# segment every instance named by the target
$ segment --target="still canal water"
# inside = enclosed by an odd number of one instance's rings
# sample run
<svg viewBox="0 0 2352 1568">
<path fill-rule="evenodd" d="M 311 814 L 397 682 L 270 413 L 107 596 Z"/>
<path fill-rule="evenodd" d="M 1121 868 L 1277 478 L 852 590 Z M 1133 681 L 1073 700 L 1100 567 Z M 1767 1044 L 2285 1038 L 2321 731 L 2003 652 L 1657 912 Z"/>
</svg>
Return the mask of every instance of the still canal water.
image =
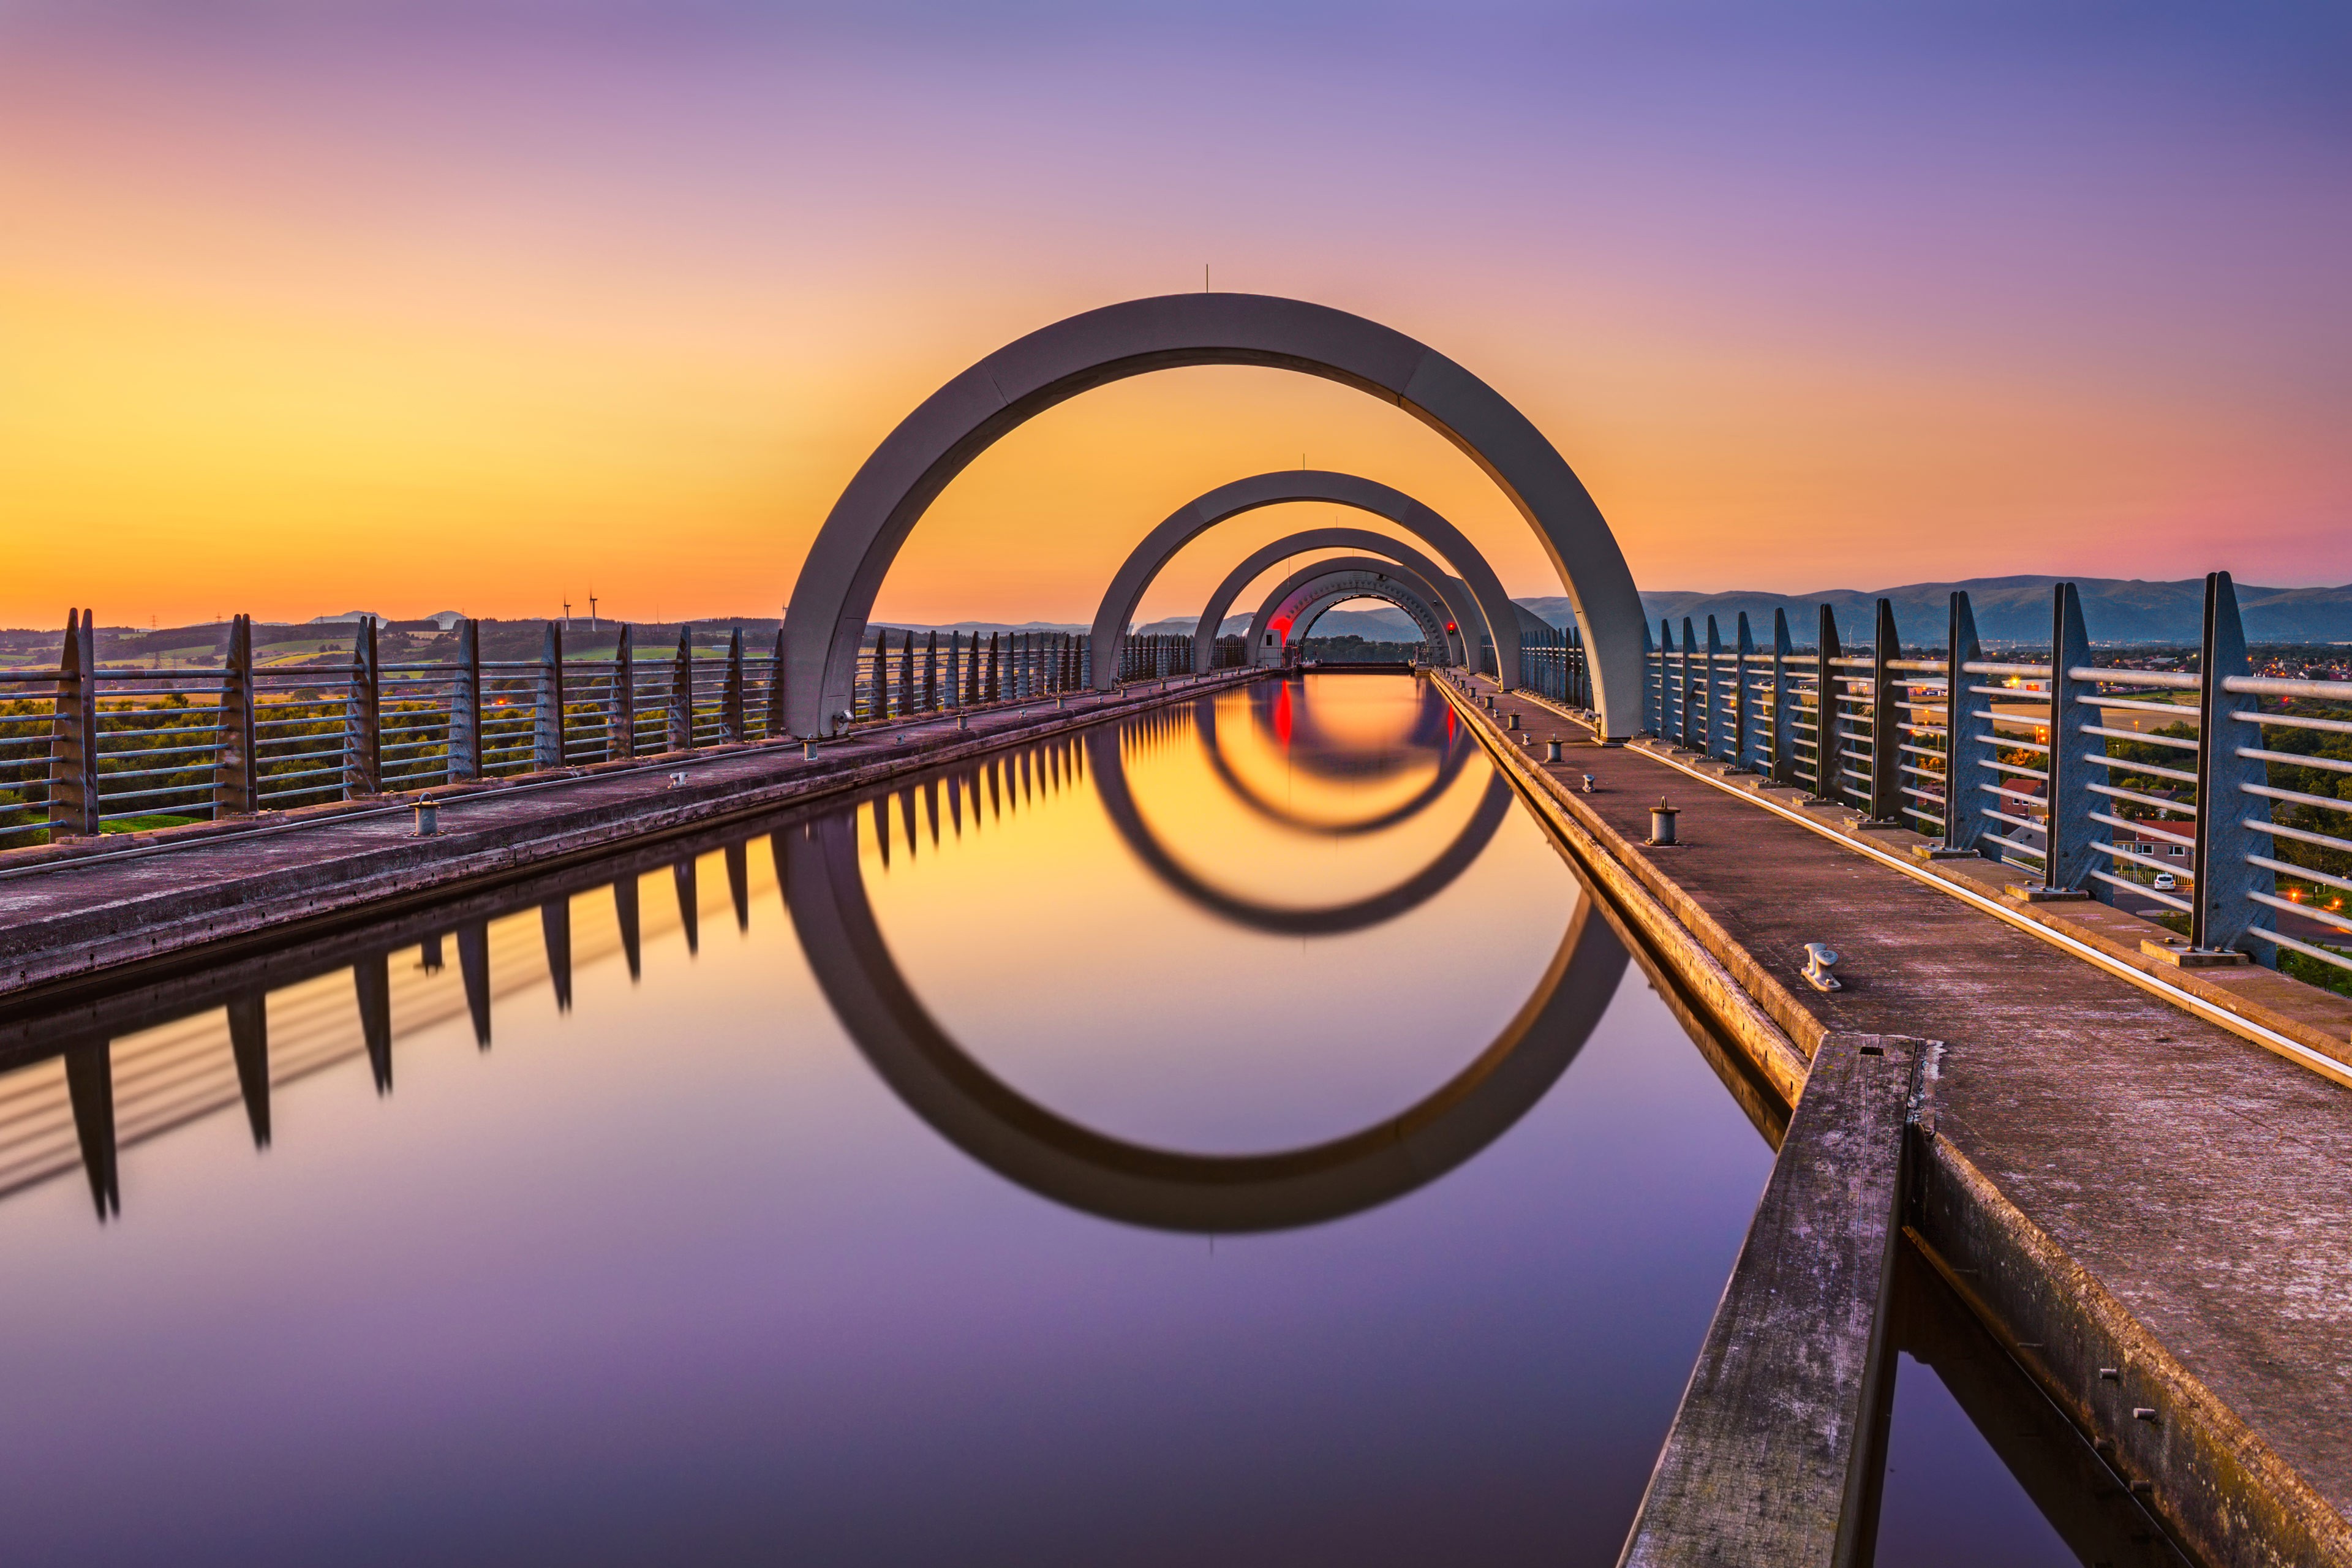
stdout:
<svg viewBox="0 0 2352 1568">
<path fill-rule="evenodd" d="M 14 1563 L 1611 1563 L 1769 1167 L 1769 1147 L 1593 911 L 1561 858 L 1432 693 L 1407 677 L 1326 675 L 1197 701 L 662 860 L 581 872 L 562 895 L 429 933 L 412 924 L 267 974 L 268 1148 L 242 1103 L 223 998 L 185 981 L 110 1049 L 118 1166 L 94 1203 L 60 1058 L 0 1078 L 1 1510 Z M 2072 1562 L 1932 1374 L 1904 1364 L 1881 1562 Z"/>
</svg>

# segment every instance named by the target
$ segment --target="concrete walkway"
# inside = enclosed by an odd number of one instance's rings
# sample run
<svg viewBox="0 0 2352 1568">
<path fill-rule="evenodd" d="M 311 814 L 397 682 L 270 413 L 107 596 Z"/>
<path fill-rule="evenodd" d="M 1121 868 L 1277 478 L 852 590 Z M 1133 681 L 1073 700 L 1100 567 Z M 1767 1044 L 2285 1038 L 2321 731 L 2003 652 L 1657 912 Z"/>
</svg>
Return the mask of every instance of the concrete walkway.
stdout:
<svg viewBox="0 0 2352 1568">
<path fill-rule="evenodd" d="M 1685 935 L 1665 963 L 1727 972 L 1807 1055 L 1825 1033 L 1918 1035 L 1946 1041 L 1936 1132 L 1911 1234 L 2014 1356 L 2193 1552 L 2215 1563 L 2352 1563 L 2352 1091 L 1948 894 L 1633 748 L 1601 748 L 1543 704 L 1512 694 L 1497 699 L 1498 723 L 1456 694 L 1454 700 L 1543 813 L 1615 860 L 1614 876 L 1638 882 Z M 1843 990 L 1822 994 L 1801 978 L 1806 942 L 1835 948 Z M 1649 849 L 1650 807 L 1665 795 L 1679 808 L 1680 847 Z M 1569 739 L 1561 763 L 1543 763 L 1541 740 Z M 1502 725 L 1513 713 L 1539 743 L 1527 748 Z"/>
</svg>

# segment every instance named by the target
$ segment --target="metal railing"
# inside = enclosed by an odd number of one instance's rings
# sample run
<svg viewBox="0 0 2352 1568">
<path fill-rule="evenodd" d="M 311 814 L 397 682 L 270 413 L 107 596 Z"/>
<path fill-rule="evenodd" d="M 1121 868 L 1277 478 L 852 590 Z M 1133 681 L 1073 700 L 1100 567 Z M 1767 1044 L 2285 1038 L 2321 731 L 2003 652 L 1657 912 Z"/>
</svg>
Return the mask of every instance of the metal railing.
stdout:
<svg viewBox="0 0 2352 1568">
<path fill-rule="evenodd" d="M 2142 900 L 2179 918 L 2194 953 L 2242 953 L 2276 967 L 2282 951 L 2352 973 L 2352 682 L 2268 677 L 2251 669 L 2233 586 L 2227 573 L 2208 578 L 2205 629 L 2193 672 L 2096 665 L 2074 585 L 2054 589 L 2051 659 L 1986 659 L 1966 593 L 1953 594 L 1942 657 L 1904 657 L 1889 600 L 1880 599 L 1868 648 L 1845 650 L 1827 605 L 1811 653 L 1794 649 L 1785 613 L 1776 612 L 1772 649 L 1758 650 L 1744 613 L 1728 650 L 1711 616 L 1703 643 L 1686 616 L 1678 645 L 1670 622 L 1645 647 L 1645 731 L 1855 811 L 1856 827 L 1914 826 L 1939 841 L 1928 852 L 1941 856 L 1985 855 L 2029 873 L 2037 893 Z"/>
<path fill-rule="evenodd" d="M 1593 707 L 1589 667 L 1580 628 L 1525 628 L 1521 634 L 1519 685 L 1554 702 L 1579 711 L 1590 712 Z M 1484 645 L 1491 661 L 1491 643 Z"/>
<path fill-rule="evenodd" d="M 0 849 L 86 835 L 320 805 L 481 779 L 785 738 L 781 631 L 768 648 L 748 648 L 740 626 L 715 650 L 684 626 L 675 649 L 643 650 L 626 626 L 610 650 L 590 658 L 566 656 L 562 625 L 546 625 L 538 658 L 482 659 L 480 622 L 457 622 L 455 656 L 432 662 L 382 662 L 375 622 L 356 625 L 349 649 L 289 667 L 257 658 L 251 617 L 232 618 L 218 665 L 194 668 L 100 668 L 91 613 L 75 611 L 54 665 L 0 668 Z M 1061 633 L 924 634 L 882 630 L 860 652 L 854 678 L 852 724 L 1028 700 L 1087 687 L 1091 672 L 1085 637 Z M 1126 679 L 1191 673 L 1190 637 L 1128 637 L 1120 658 Z M 1244 662 L 1243 638 L 1221 638 L 1212 658 L 1217 668 Z"/>
</svg>

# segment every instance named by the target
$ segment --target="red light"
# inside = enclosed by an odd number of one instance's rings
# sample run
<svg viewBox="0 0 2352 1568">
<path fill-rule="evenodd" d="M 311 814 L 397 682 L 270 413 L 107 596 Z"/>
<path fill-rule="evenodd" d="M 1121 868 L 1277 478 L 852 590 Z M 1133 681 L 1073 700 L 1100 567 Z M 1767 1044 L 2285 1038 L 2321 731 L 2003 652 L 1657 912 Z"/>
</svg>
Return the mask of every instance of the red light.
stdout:
<svg viewBox="0 0 2352 1568">
<path fill-rule="evenodd" d="M 1444 630 L 1449 633 L 1458 633 L 1458 627 L 1454 621 L 1448 621 L 1444 626 Z"/>
<path fill-rule="evenodd" d="M 1279 687 L 1274 715 L 1274 726 L 1277 739 L 1285 747 L 1289 743 L 1293 731 L 1293 714 L 1288 683 Z"/>
</svg>

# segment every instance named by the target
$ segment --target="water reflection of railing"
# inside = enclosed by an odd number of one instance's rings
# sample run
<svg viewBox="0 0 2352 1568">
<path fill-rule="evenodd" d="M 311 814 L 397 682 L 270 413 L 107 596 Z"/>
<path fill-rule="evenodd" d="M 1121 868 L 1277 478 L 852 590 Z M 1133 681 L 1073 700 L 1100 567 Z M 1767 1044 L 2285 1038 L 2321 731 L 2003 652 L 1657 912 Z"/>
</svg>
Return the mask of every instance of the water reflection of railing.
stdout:
<svg viewBox="0 0 2352 1568">
<path fill-rule="evenodd" d="M 257 1146 L 271 1142 L 273 1090 L 363 1056 L 379 1094 L 392 1089 L 394 1039 L 467 1016 L 478 1046 L 489 1045 L 495 999 L 544 983 L 560 1010 L 571 1007 L 573 968 L 619 953 L 637 978 L 646 938 L 679 931 L 690 953 L 700 942 L 699 857 L 718 853 L 739 930 L 750 922 L 749 852 L 761 829 L 737 826 L 649 847 L 582 869 L 545 875 L 345 934 L 299 942 L 142 985 L 120 986 L 66 1009 L 0 1016 L 0 1198 L 82 1169 L 101 1218 L 121 1211 L 120 1151 L 242 1103 Z M 911 856 L 927 816 L 932 847 L 940 843 L 942 806 L 954 833 L 1052 798 L 1085 776 L 1084 747 L 1072 737 L 1057 737 L 1000 752 L 876 796 L 869 802 L 885 858 L 896 840 Z M 575 934 L 572 900 L 609 887 L 614 919 Z M 638 879 L 668 869 L 676 899 L 644 902 Z M 1146 744 L 1176 732 L 1148 719 L 1131 721 Z M 453 956 L 462 983 L 457 994 L 433 983 Z M 508 917 L 538 913 L 537 925 Z"/>
<path fill-rule="evenodd" d="M 750 852 L 757 837 L 810 818 L 806 811 L 662 842 L 583 868 L 539 876 L 345 933 L 299 942 L 105 993 L 59 1011 L 0 1015 L 0 1197 L 82 1169 L 101 1218 L 121 1211 L 120 1151 L 242 1103 L 257 1146 L 271 1142 L 273 1090 L 364 1055 L 377 1092 L 392 1090 L 395 1038 L 467 1017 L 478 1046 L 490 1044 L 495 999 L 545 982 L 559 1010 L 572 1006 L 573 968 L 619 953 L 637 978 L 646 933 L 679 932 L 690 952 L 700 942 L 699 858 L 718 854 L 739 930 L 750 922 Z M 1266 910 L 1202 887 L 1156 844 L 1136 813 L 1126 773 L 1130 763 L 1213 738 L 1214 698 L 1068 735 L 1051 737 L 975 758 L 824 814 L 839 823 L 869 814 L 880 867 L 1047 802 L 1090 780 L 1145 864 L 1223 917 L 1286 932 L 1357 930 L 1404 913 L 1452 881 L 1489 840 L 1509 803 L 1498 778 L 1490 784 L 1465 829 L 1425 870 L 1391 891 L 1332 910 Z M 575 932 L 573 899 L 608 890 L 614 917 Z M 644 903 L 640 878 L 668 869 L 676 898 Z M 1456 738 L 1436 768 L 1449 781 L 1461 767 Z M 455 993 L 436 981 L 454 956 L 461 984 Z M 1423 725 L 1407 737 L 1406 754 L 1427 743 Z"/>
</svg>

